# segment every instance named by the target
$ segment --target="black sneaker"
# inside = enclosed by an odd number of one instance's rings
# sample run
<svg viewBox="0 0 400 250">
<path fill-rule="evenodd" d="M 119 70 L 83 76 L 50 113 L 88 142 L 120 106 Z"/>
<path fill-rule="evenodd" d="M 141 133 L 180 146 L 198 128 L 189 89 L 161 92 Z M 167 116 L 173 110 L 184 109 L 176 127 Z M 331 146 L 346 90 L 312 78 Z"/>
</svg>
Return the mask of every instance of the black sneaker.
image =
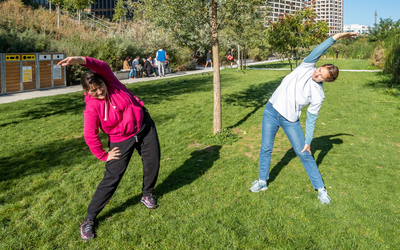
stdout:
<svg viewBox="0 0 400 250">
<path fill-rule="evenodd" d="M 80 230 L 81 238 L 85 241 L 86 241 L 90 240 L 94 238 L 94 233 L 93 228 L 94 222 L 88 219 L 85 219 L 80 226 Z"/>
<path fill-rule="evenodd" d="M 142 203 L 148 208 L 150 209 L 154 209 L 158 207 L 156 197 L 154 195 L 150 194 L 149 196 L 142 196 L 141 200 L 139 201 Z"/>
</svg>

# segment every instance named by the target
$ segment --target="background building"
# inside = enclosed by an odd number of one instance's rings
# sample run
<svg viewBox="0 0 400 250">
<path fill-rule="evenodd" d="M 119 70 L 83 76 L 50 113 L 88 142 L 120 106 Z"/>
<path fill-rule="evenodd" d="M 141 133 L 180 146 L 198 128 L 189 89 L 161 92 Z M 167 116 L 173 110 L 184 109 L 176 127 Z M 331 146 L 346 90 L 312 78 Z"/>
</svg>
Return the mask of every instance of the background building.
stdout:
<svg viewBox="0 0 400 250">
<path fill-rule="evenodd" d="M 317 20 L 322 20 L 327 22 L 329 27 L 333 27 L 333 29 L 330 29 L 329 34 L 330 35 L 342 32 L 343 30 L 343 0 L 317 0 L 315 9 L 318 16 Z"/>
<path fill-rule="evenodd" d="M 313 7 L 318 17 L 316 20 L 322 20 L 327 22 L 329 27 L 333 27 L 331 28 L 328 34 L 330 35 L 344 31 L 343 30 L 343 0 L 316 0 Z M 295 12 L 303 7 L 310 6 L 311 1 L 301 0 L 271 0 L 267 6 L 263 6 L 270 10 L 270 15 L 268 15 L 267 20 L 276 21 L 278 20 L 278 15 L 284 13 L 290 14 Z"/>
<path fill-rule="evenodd" d="M 349 25 L 344 25 L 344 31 L 347 32 L 355 32 L 362 35 L 370 33 L 369 32 L 369 26 L 367 25 L 351 24 Z"/>
<path fill-rule="evenodd" d="M 89 12 L 94 14 L 97 16 L 102 16 L 107 17 L 111 19 L 115 12 L 114 9 L 116 4 L 116 0 L 95 0 L 95 2 L 94 4 L 90 4 L 87 9 L 84 10 L 87 12 Z"/>
</svg>

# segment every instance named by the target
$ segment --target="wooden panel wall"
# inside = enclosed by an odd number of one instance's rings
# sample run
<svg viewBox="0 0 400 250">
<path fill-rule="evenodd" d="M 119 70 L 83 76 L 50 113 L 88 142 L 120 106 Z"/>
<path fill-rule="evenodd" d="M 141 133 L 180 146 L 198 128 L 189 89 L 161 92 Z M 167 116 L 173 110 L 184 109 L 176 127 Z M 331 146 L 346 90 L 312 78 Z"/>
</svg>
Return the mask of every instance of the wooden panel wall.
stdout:
<svg viewBox="0 0 400 250">
<path fill-rule="evenodd" d="M 39 62 L 40 74 L 40 88 L 48 88 L 52 87 L 51 70 L 52 70 L 51 65 L 51 61 L 41 61 Z"/>
<path fill-rule="evenodd" d="M 17 62 L 7 62 L 5 63 L 6 71 L 6 93 L 21 91 L 20 80 L 21 82 L 20 75 L 20 63 L 19 61 Z"/>
<path fill-rule="evenodd" d="M 29 90 L 36 89 L 36 72 L 35 61 L 23 61 L 22 64 L 23 68 L 24 66 L 28 66 L 32 67 L 32 81 L 30 82 L 23 82 L 23 90 Z"/>
</svg>

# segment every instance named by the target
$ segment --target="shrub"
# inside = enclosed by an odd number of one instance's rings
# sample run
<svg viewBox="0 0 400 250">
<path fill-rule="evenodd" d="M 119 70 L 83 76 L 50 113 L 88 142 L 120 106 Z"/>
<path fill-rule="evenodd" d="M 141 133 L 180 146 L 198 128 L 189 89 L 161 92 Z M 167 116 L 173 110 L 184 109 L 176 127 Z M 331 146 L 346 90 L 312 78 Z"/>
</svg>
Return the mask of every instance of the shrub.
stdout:
<svg viewBox="0 0 400 250">
<path fill-rule="evenodd" d="M 384 50 L 381 45 L 378 45 L 374 50 L 373 56 L 372 59 L 369 60 L 370 64 L 379 68 L 382 69 L 383 64 L 384 60 Z"/>
</svg>

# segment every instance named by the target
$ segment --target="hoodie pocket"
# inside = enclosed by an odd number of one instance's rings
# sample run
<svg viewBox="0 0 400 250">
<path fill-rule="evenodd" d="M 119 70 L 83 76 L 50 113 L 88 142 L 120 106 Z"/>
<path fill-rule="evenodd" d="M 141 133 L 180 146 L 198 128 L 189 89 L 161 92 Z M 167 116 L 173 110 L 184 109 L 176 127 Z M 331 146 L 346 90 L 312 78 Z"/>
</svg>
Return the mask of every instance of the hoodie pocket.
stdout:
<svg viewBox="0 0 400 250">
<path fill-rule="evenodd" d="M 128 135 L 135 134 L 140 130 L 143 120 L 143 112 L 142 107 L 138 107 L 133 105 L 129 105 L 129 107 L 127 108 L 123 114 L 122 120 L 119 126 L 121 135 L 123 136 Z"/>
</svg>

